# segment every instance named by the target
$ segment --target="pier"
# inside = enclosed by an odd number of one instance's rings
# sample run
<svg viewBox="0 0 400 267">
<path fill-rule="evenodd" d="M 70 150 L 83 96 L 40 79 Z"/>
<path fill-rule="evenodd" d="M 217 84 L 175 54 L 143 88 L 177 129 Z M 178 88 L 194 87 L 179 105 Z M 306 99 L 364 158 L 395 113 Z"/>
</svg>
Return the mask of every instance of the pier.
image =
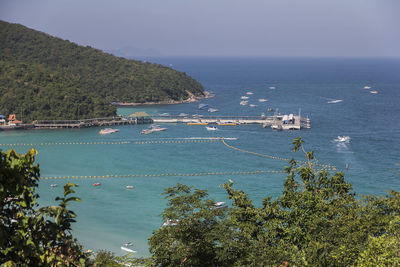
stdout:
<svg viewBox="0 0 400 267">
<path fill-rule="evenodd" d="M 310 119 L 308 118 L 303 118 L 299 115 L 294 115 L 289 115 L 257 116 L 212 116 L 190 115 L 185 116 L 175 115 L 151 116 L 154 123 L 185 123 L 190 125 L 197 124 L 210 124 L 235 125 L 258 124 L 262 125 L 264 128 L 269 126 L 274 129 L 281 130 L 285 130 L 294 129 L 299 130 L 303 128 L 307 129 L 311 128 Z"/>
</svg>

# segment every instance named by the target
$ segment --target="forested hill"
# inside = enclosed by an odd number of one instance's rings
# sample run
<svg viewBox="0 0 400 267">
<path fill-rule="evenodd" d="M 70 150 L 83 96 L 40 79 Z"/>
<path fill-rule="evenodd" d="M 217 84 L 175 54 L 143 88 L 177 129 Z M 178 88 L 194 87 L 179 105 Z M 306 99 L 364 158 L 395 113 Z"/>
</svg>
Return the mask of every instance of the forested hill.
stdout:
<svg viewBox="0 0 400 267">
<path fill-rule="evenodd" d="M 23 121 L 29 121 L 35 119 L 71 119 L 101 117 L 115 115 L 117 109 L 109 104 L 113 102 L 146 102 L 176 100 L 183 100 L 189 98 L 190 92 L 196 96 L 202 96 L 204 92 L 202 85 L 184 73 L 156 64 L 148 63 L 116 57 L 93 48 L 80 46 L 69 41 L 54 37 L 44 33 L 27 28 L 21 25 L 0 21 L 0 114 L 6 115 L 16 112 L 18 119 L 23 112 Z"/>
</svg>

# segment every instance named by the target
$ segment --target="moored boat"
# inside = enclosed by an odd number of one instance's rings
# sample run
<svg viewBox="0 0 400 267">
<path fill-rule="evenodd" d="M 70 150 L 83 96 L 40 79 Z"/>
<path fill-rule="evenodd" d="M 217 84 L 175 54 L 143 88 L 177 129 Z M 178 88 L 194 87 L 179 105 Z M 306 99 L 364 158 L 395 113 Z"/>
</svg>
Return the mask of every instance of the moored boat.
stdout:
<svg viewBox="0 0 400 267">
<path fill-rule="evenodd" d="M 218 130 L 218 128 L 214 126 L 206 126 L 206 129 L 209 131 L 214 131 Z"/>
<path fill-rule="evenodd" d="M 141 131 L 141 134 L 149 134 L 155 132 L 165 131 L 168 128 L 164 128 L 157 126 L 159 125 L 154 125 L 149 128 Z"/>
<path fill-rule="evenodd" d="M 208 112 L 216 112 L 220 110 L 214 108 L 210 108 L 209 107 Z"/>
<path fill-rule="evenodd" d="M 106 128 L 101 130 L 100 129 L 99 134 L 105 135 L 103 134 L 111 134 L 119 131 L 119 129 Z"/>
<path fill-rule="evenodd" d="M 243 106 L 248 104 L 248 101 L 242 101 L 241 100 L 240 105 L 244 105 Z"/>
</svg>

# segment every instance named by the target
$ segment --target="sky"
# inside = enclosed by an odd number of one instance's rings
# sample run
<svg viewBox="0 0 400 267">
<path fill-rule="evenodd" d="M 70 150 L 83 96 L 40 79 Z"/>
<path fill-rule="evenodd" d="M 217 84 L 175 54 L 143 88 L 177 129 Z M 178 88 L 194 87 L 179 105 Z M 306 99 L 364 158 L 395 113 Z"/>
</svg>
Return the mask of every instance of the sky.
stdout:
<svg viewBox="0 0 400 267">
<path fill-rule="evenodd" d="M 107 51 L 118 51 L 129 56 L 168 56 L 271 57 L 400 57 L 400 0 L 107 0 L 0 0 L 0 20 L 20 24 L 81 45 L 87 45 Z"/>
</svg>

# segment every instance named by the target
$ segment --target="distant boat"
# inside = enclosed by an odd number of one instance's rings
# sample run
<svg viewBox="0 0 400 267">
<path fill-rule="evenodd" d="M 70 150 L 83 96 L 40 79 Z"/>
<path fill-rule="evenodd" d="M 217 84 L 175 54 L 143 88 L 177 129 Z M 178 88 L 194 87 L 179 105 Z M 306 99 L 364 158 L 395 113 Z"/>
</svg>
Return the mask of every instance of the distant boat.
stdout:
<svg viewBox="0 0 400 267">
<path fill-rule="evenodd" d="M 366 90 L 373 88 L 370 86 L 364 86 L 363 89 L 368 89 Z"/>
<path fill-rule="evenodd" d="M 377 91 L 370 91 L 371 94 L 377 94 L 379 92 Z"/>
<path fill-rule="evenodd" d="M 170 114 L 168 113 L 164 113 L 160 114 L 160 116 L 170 116 Z"/>
<path fill-rule="evenodd" d="M 100 129 L 99 134 L 105 135 L 106 134 L 111 134 L 119 131 L 119 129 L 106 128 L 101 130 Z"/>
<path fill-rule="evenodd" d="M 267 111 L 274 111 L 274 109 L 270 107 L 270 108 L 267 109 Z"/>
<path fill-rule="evenodd" d="M 128 185 L 127 184 L 126 189 L 133 189 L 133 186 L 132 185 Z"/>
<path fill-rule="evenodd" d="M 207 104 L 202 104 L 204 103 L 198 105 L 198 109 L 201 109 L 199 110 L 203 109 L 209 105 Z"/>
<path fill-rule="evenodd" d="M 256 107 L 258 105 L 252 104 L 250 104 L 249 107 Z"/>
<path fill-rule="evenodd" d="M 214 131 L 218 130 L 218 128 L 214 126 L 206 126 L 206 129 L 209 131 Z"/>
<path fill-rule="evenodd" d="M 214 108 L 210 108 L 209 107 L 208 112 L 216 112 L 220 110 Z"/>
<path fill-rule="evenodd" d="M 277 88 L 273 86 L 271 86 L 270 85 L 269 89 L 273 90 Z"/>
<path fill-rule="evenodd" d="M 250 98 L 246 96 L 241 96 L 241 99 L 245 100 Z"/>
<path fill-rule="evenodd" d="M 121 250 L 127 251 L 127 252 L 131 253 L 135 253 L 138 251 L 135 251 L 127 247 L 123 246 L 121 246 Z"/>
<path fill-rule="evenodd" d="M 184 117 L 188 116 L 189 115 L 185 113 L 181 113 L 177 116 Z"/>
<path fill-rule="evenodd" d="M 57 184 L 52 184 L 49 186 L 53 187 L 57 187 L 59 185 Z"/>
<path fill-rule="evenodd" d="M 218 209 L 219 208 L 223 208 L 227 207 L 227 206 L 225 202 L 216 202 L 214 205 L 214 207 Z"/>
<path fill-rule="evenodd" d="M 333 103 L 338 103 L 344 101 L 342 100 L 336 99 L 338 100 L 331 100 L 326 103 L 328 103 L 332 104 Z"/>
<path fill-rule="evenodd" d="M 349 140 L 352 139 L 348 136 L 339 136 L 335 139 L 333 140 L 337 142 L 342 142 L 343 144 L 343 142 L 347 143 L 351 141 Z"/>
<path fill-rule="evenodd" d="M 240 105 L 244 105 L 243 106 L 248 104 L 248 101 L 242 101 L 241 100 Z"/>
<path fill-rule="evenodd" d="M 265 102 L 269 100 L 265 99 L 261 99 L 263 98 L 257 100 L 260 102 Z"/>
<path fill-rule="evenodd" d="M 157 126 L 159 125 L 154 125 L 149 128 L 141 131 L 141 134 L 149 134 L 155 132 L 165 131 L 168 128 L 164 128 Z"/>
<path fill-rule="evenodd" d="M 247 95 L 253 95 L 253 92 L 246 92 Z"/>
<path fill-rule="evenodd" d="M 94 183 L 93 186 L 101 186 L 101 183 Z"/>
</svg>

